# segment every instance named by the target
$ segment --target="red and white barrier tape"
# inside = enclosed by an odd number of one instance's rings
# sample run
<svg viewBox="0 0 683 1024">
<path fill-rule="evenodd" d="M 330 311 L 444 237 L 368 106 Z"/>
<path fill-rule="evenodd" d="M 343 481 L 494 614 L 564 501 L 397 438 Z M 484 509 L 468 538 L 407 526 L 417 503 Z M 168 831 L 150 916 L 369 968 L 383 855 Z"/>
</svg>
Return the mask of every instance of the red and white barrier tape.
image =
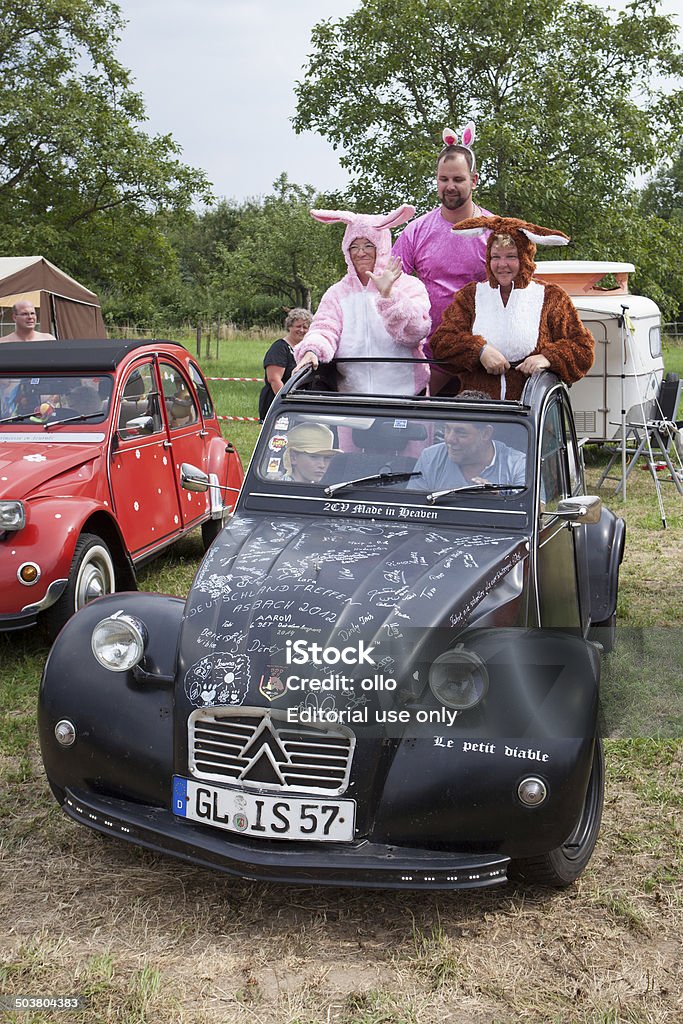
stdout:
<svg viewBox="0 0 683 1024">
<path fill-rule="evenodd" d="M 217 420 L 224 420 L 244 422 L 260 422 L 259 417 L 245 416 L 230 416 L 221 415 L 217 416 Z"/>
<path fill-rule="evenodd" d="M 262 383 L 262 378 L 234 377 L 206 377 L 205 379 L 208 381 L 242 382 L 253 382 Z"/>
</svg>

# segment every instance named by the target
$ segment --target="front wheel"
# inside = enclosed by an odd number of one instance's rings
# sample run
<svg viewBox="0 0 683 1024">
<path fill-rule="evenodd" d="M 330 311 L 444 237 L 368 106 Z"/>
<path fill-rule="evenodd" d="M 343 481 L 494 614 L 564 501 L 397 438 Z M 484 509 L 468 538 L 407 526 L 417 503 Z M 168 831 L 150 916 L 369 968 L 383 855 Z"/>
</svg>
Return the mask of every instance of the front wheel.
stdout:
<svg viewBox="0 0 683 1024">
<path fill-rule="evenodd" d="M 515 860 L 511 862 L 508 872 L 510 879 L 518 879 L 527 883 L 557 888 L 566 888 L 578 878 L 588 864 L 596 843 L 600 827 L 604 797 L 604 782 L 605 774 L 603 745 L 601 738 L 596 738 L 594 746 L 593 763 L 583 808 L 576 826 L 566 841 L 560 846 L 538 857 Z"/>
<path fill-rule="evenodd" d="M 44 613 L 44 622 L 50 635 L 53 639 L 71 616 L 78 610 L 97 598 L 113 593 L 116 588 L 116 578 L 114 564 L 107 544 L 97 535 L 85 533 L 80 536 L 75 549 L 66 588 L 57 602 Z"/>
</svg>

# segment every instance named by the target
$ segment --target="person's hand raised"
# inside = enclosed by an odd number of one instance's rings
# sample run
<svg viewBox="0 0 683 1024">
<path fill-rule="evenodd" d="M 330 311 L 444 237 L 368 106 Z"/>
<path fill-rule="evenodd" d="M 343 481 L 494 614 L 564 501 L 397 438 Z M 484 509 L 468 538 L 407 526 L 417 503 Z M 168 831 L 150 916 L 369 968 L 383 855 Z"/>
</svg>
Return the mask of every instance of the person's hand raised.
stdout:
<svg viewBox="0 0 683 1024">
<path fill-rule="evenodd" d="M 388 298 L 394 283 L 402 275 L 402 264 L 400 258 L 394 256 L 389 261 L 387 265 L 381 274 L 369 273 L 369 277 L 375 284 L 382 298 Z"/>
</svg>

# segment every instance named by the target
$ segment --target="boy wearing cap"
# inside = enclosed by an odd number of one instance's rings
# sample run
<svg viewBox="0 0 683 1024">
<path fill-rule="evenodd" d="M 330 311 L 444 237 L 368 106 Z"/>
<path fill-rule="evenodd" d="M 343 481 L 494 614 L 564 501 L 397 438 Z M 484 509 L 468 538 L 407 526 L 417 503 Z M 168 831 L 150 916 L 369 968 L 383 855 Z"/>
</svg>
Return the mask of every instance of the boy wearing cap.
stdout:
<svg viewBox="0 0 683 1024">
<path fill-rule="evenodd" d="M 321 482 L 329 466 L 331 459 L 342 451 L 333 447 L 334 439 L 332 431 L 322 424 L 300 424 L 289 430 L 287 447 L 284 453 L 283 460 L 286 473 L 283 480 L 308 484 L 317 484 Z"/>
</svg>

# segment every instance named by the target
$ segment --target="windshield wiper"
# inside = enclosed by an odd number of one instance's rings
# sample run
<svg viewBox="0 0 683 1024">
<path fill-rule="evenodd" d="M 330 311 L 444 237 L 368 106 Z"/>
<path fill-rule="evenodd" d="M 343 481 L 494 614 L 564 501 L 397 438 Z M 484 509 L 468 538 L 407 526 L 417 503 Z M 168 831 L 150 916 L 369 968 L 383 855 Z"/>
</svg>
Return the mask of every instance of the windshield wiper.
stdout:
<svg viewBox="0 0 683 1024">
<path fill-rule="evenodd" d="M 25 414 L 18 414 L 0 419 L 0 424 L 3 424 L 17 422 L 28 419 L 35 414 L 31 413 L 27 413 Z"/>
<path fill-rule="evenodd" d="M 60 425 L 87 420 L 96 417 L 102 417 L 103 413 L 101 411 L 88 414 L 81 414 L 61 419 L 55 419 L 47 421 L 43 425 L 43 429 L 47 430 L 56 425 Z"/>
<path fill-rule="evenodd" d="M 426 496 L 426 501 L 432 505 L 442 498 L 458 493 L 471 493 L 479 491 L 518 491 L 526 489 L 526 485 L 515 485 L 503 483 L 497 483 L 488 482 L 484 483 L 469 485 L 432 492 Z"/>
<path fill-rule="evenodd" d="M 375 483 L 383 484 L 399 480 L 406 480 L 415 476 L 422 475 L 418 472 L 410 471 L 399 472 L 392 471 L 388 472 L 382 472 L 359 478 L 342 482 L 325 487 L 323 493 L 328 496 L 332 496 L 342 490 L 351 487 L 362 484 Z"/>
</svg>

